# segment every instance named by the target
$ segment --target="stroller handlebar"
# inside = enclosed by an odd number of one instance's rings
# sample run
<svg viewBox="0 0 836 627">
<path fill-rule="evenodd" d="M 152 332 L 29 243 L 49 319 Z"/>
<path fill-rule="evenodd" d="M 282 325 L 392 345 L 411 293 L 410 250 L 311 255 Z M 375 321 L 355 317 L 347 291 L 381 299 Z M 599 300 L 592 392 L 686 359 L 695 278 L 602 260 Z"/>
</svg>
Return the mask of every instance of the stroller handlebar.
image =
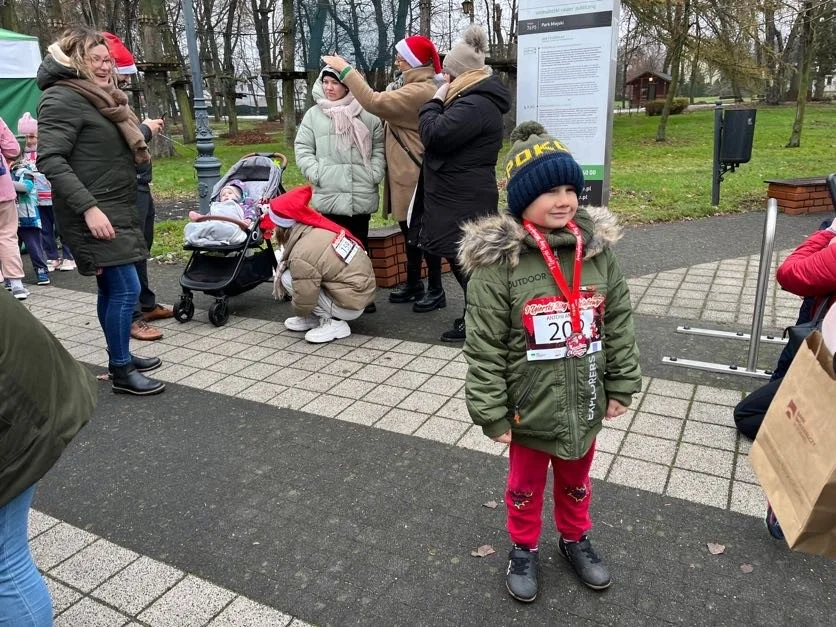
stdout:
<svg viewBox="0 0 836 627">
<path fill-rule="evenodd" d="M 283 154 L 278 152 L 254 152 L 246 155 L 241 159 L 254 156 L 260 156 L 267 157 L 273 159 L 279 159 L 280 163 L 279 167 L 283 170 L 287 168 L 288 161 L 287 157 Z"/>
</svg>

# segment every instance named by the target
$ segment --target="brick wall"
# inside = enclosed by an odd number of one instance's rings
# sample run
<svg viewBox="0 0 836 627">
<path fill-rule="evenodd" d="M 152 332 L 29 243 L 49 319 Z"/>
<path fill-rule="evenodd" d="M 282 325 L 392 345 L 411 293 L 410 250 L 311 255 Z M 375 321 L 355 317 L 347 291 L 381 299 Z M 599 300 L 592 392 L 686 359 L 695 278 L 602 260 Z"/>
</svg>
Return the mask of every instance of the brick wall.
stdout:
<svg viewBox="0 0 836 627">
<path fill-rule="evenodd" d="M 820 179 L 804 179 L 777 181 L 767 181 L 769 184 L 767 196 L 776 199 L 781 210 L 788 215 L 797 215 L 833 211 L 833 204 L 824 178 Z"/>
<path fill-rule="evenodd" d="M 375 273 L 377 286 L 381 288 L 391 288 L 406 281 L 406 253 L 404 239 L 398 226 L 371 229 L 369 233 L 369 252 Z M 449 272 L 449 266 L 445 260 L 442 266 L 442 272 Z M 422 270 L 422 278 L 426 277 L 427 270 L 425 263 Z"/>
</svg>

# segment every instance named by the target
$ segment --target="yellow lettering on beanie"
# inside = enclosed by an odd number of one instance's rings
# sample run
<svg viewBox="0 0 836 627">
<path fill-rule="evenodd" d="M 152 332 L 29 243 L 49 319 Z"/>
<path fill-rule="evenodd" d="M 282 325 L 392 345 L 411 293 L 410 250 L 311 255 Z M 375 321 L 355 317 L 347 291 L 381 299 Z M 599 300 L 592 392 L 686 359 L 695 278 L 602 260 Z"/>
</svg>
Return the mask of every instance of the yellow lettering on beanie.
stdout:
<svg viewBox="0 0 836 627">
<path fill-rule="evenodd" d="M 532 158 L 532 154 L 530 149 L 526 148 L 526 149 L 516 154 L 514 159 L 516 167 L 520 167 L 525 163 Z"/>
</svg>

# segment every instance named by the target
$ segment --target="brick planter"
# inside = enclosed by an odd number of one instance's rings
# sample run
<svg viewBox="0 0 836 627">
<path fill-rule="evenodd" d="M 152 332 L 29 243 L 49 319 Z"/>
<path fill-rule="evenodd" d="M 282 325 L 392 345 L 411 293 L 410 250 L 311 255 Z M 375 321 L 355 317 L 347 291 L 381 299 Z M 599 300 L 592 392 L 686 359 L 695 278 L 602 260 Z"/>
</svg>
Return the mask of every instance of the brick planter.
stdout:
<svg viewBox="0 0 836 627">
<path fill-rule="evenodd" d="M 406 250 L 403 236 L 398 225 L 370 229 L 369 236 L 369 252 L 375 273 L 377 286 L 381 288 L 391 288 L 406 281 Z M 445 260 L 442 265 L 442 272 L 449 272 L 449 265 Z M 422 278 L 426 277 L 427 271 L 425 263 L 422 269 Z"/>
<path fill-rule="evenodd" d="M 780 210 L 789 215 L 799 215 L 811 213 L 829 212 L 833 210 L 833 206 L 824 177 L 806 178 L 780 180 L 765 180 L 769 185 L 766 196 L 777 199 Z"/>
</svg>

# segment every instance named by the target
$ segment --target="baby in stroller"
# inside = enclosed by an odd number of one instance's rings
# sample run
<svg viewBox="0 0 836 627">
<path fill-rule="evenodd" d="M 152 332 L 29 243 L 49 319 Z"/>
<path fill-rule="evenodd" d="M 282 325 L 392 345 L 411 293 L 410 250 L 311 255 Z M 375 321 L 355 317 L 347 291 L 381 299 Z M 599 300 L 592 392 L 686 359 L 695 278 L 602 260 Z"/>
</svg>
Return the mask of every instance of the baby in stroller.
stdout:
<svg viewBox="0 0 836 627">
<path fill-rule="evenodd" d="M 248 231 L 257 220 L 260 214 L 257 199 L 247 198 L 244 184 L 238 179 L 233 179 L 226 184 L 219 193 L 218 200 L 211 203 L 209 215 L 236 219 L 239 223 L 217 220 L 199 221 L 202 214 L 194 211 L 189 212 L 190 223 L 185 226 L 184 233 L 185 242 L 189 245 L 203 247 L 236 245 L 244 242 L 249 234 L 241 227 L 245 224 Z"/>
</svg>

